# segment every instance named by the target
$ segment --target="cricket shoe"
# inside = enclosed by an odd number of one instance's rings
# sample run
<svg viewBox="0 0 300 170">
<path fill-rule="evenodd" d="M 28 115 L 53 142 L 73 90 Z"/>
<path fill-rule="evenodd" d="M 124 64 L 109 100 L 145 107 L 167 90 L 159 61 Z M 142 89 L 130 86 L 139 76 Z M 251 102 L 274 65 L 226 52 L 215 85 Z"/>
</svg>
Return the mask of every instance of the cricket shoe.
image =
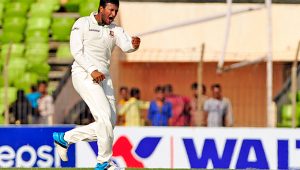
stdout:
<svg viewBox="0 0 300 170">
<path fill-rule="evenodd" d="M 56 150 L 58 154 L 63 161 L 68 161 L 67 152 L 68 146 L 69 146 L 67 142 L 64 139 L 64 137 L 65 133 L 63 132 L 54 132 L 53 135 L 54 142 Z"/>
<path fill-rule="evenodd" d="M 111 160 L 108 162 L 101 163 L 103 164 L 97 163 L 97 164 L 95 168 L 95 170 L 125 170 L 125 168 L 121 168 L 112 161 Z"/>
</svg>

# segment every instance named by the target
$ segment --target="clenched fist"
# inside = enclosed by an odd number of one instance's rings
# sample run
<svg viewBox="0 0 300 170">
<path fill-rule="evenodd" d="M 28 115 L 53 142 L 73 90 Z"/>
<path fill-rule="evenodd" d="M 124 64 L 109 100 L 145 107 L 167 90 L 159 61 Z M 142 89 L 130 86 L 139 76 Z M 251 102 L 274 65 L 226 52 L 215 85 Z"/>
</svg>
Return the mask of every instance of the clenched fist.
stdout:
<svg viewBox="0 0 300 170">
<path fill-rule="evenodd" d="M 97 70 L 96 70 L 92 72 L 91 75 L 93 79 L 94 84 L 95 83 L 99 83 L 105 79 L 105 75 Z"/>
</svg>

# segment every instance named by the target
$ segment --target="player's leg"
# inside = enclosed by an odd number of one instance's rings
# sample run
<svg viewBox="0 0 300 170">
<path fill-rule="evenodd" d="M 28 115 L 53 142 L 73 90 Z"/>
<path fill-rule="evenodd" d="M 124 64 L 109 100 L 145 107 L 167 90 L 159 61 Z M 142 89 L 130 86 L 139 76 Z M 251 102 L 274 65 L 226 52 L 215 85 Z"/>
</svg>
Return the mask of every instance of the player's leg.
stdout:
<svg viewBox="0 0 300 170">
<path fill-rule="evenodd" d="M 100 85 L 94 84 L 93 83 L 90 77 L 85 73 L 77 73 L 76 75 L 72 75 L 72 77 L 73 85 L 75 89 L 90 108 L 91 111 L 96 121 L 96 122 L 92 123 L 88 125 L 76 128 L 69 131 L 65 133 L 54 133 L 53 136 L 58 154 L 59 154 L 63 161 L 67 161 L 68 160 L 67 155 L 67 149 L 70 144 L 75 143 L 79 141 L 90 141 L 97 140 L 97 137 L 95 129 L 97 129 L 97 120 L 97 115 L 102 109 L 95 108 L 95 106 L 100 105 L 104 105 L 100 102 L 105 99 L 101 98 L 102 94 L 98 95 L 97 99 L 92 98 L 95 96 L 91 93 L 95 93 L 95 87 L 97 92 L 102 89 Z M 94 102 L 95 100 L 99 102 Z"/>
<path fill-rule="evenodd" d="M 76 128 L 76 130 L 72 130 L 65 133 L 63 132 L 54 132 L 53 135 L 54 143 L 55 141 L 56 150 L 60 157 L 63 161 L 68 161 L 67 152 L 67 150 L 70 144 L 75 143 L 82 140 L 88 141 L 89 140 L 96 140 L 97 138 L 95 133 L 94 126 L 95 122 L 88 125 Z M 85 82 L 88 77 L 86 73 L 77 73 L 74 77 L 72 74 L 72 79 L 73 85 L 75 89 L 79 94 L 85 101 L 86 95 L 82 95 L 85 93 L 85 87 L 87 90 L 86 82 Z"/>
<path fill-rule="evenodd" d="M 106 78 L 101 84 L 104 92 L 109 103 L 110 107 L 111 114 L 110 115 L 110 120 L 107 122 L 111 124 L 112 128 L 114 128 L 116 121 L 116 101 L 114 95 L 113 87 L 111 78 L 109 77 L 111 76 L 106 76 Z M 95 170 L 109 169 L 108 170 L 112 169 L 116 170 L 116 169 L 120 170 L 123 168 L 119 168 L 112 160 L 106 161 L 108 162 L 101 163 L 103 159 L 103 155 L 100 153 L 98 153 L 97 162 L 98 160 Z M 104 150 L 110 150 L 112 153 L 113 135 L 112 133 L 111 142 L 106 145 L 105 146 L 101 145 L 101 140 L 98 140 L 98 150 L 103 150 L 104 148 L 102 147 L 108 147 Z"/>
<path fill-rule="evenodd" d="M 105 80 L 102 82 L 102 86 L 105 94 L 108 100 L 110 105 L 111 113 L 110 121 L 113 127 L 113 129 L 115 125 L 117 120 L 116 105 L 116 100 L 114 94 L 114 90 L 112 81 L 110 76 L 107 75 Z"/>
<path fill-rule="evenodd" d="M 80 74 L 78 77 L 74 75 L 73 82 L 75 88 L 83 99 L 88 105 L 95 120 L 94 124 L 73 129 L 73 130 L 66 132 L 64 139 L 69 143 L 75 143 L 82 140 L 94 140 L 96 135 L 98 140 L 98 144 L 99 150 L 97 159 L 100 164 L 109 160 L 112 154 L 113 130 L 111 110 L 111 106 L 104 92 L 103 87 L 104 82 L 102 82 L 102 87 L 98 84 L 93 83 L 89 76 L 83 77 Z"/>
<path fill-rule="evenodd" d="M 69 142 L 69 144 L 76 143 L 80 141 L 85 141 L 89 142 L 92 141 L 96 141 L 97 139 L 96 133 L 95 130 L 96 122 L 94 122 L 87 125 L 78 127 L 69 131 L 65 133 L 65 137 L 64 135 L 65 140 Z"/>
<path fill-rule="evenodd" d="M 97 139 L 97 137 L 95 131 L 96 122 L 94 122 L 90 124 L 85 126 L 82 126 L 67 132 L 66 133 L 62 132 L 55 132 L 53 133 L 53 137 L 55 144 L 57 152 L 62 160 L 64 161 L 68 161 L 67 152 L 67 150 L 70 144 L 75 143 L 79 141 L 96 141 Z"/>
</svg>

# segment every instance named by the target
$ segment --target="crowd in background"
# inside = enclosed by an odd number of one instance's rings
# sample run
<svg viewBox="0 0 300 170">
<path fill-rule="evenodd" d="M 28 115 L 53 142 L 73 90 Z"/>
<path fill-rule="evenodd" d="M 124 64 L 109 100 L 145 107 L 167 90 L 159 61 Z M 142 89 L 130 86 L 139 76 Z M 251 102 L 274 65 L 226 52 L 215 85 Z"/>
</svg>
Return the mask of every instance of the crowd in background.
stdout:
<svg viewBox="0 0 300 170">
<path fill-rule="evenodd" d="M 9 109 L 10 115 L 9 121 L 13 124 L 53 124 L 53 119 L 54 109 L 53 98 L 52 96 L 48 94 L 47 89 L 48 85 L 46 81 L 41 81 L 36 85 L 38 86 L 34 85 L 31 88 L 31 92 L 26 95 L 25 94 L 24 90 L 21 90 L 21 89 L 17 91 L 17 100 L 11 105 Z"/>
<path fill-rule="evenodd" d="M 202 85 L 202 94 L 198 100 L 198 84 L 194 82 L 191 86 L 192 97 L 181 96 L 175 93 L 171 84 L 159 85 L 154 88 L 154 95 L 152 101 L 145 101 L 141 100 L 141 92 L 138 88 L 134 87 L 130 89 L 124 86 L 119 89 L 119 99 L 117 106 L 118 114 L 117 125 L 122 126 L 205 126 L 212 127 L 233 126 L 233 119 L 232 106 L 230 100 L 222 95 L 222 89 L 220 84 L 213 84 L 210 89 L 210 95 L 207 95 L 207 90 L 205 85 Z M 37 85 L 31 87 L 31 92 L 27 96 L 23 90 L 18 90 L 17 95 L 17 99 L 10 107 L 10 123 L 15 124 L 53 124 L 53 118 L 54 110 L 53 97 L 47 93 L 47 82 L 41 80 Z"/>
<path fill-rule="evenodd" d="M 216 127 L 229 126 L 233 126 L 233 119 L 232 106 L 230 100 L 222 95 L 222 89 L 220 84 L 213 84 L 211 87 L 211 94 L 209 97 L 206 93 L 206 86 L 202 84 L 202 94 L 198 100 L 198 84 L 194 82 L 191 86 L 191 90 L 193 94 L 191 98 L 184 96 L 174 94 L 172 85 L 168 84 L 155 87 L 153 100 L 149 101 L 143 101 L 140 99 L 141 93 L 139 89 L 134 87 L 129 90 L 129 87 L 122 86 L 119 91 L 120 99 L 118 103 L 118 118 L 117 124 L 127 126 L 200 126 Z"/>
</svg>

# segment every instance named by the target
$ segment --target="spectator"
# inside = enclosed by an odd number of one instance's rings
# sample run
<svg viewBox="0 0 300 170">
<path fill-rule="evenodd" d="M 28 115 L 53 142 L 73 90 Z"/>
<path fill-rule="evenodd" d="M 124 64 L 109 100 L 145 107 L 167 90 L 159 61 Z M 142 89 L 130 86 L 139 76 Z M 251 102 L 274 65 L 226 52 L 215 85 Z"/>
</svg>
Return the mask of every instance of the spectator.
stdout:
<svg viewBox="0 0 300 170">
<path fill-rule="evenodd" d="M 170 125 L 173 126 L 190 126 L 190 118 L 191 118 L 189 110 L 189 101 L 187 98 L 177 95 L 174 94 L 172 85 L 168 84 L 164 86 L 164 88 L 166 96 L 166 101 L 170 102 L 172 105 L 172 117 L 170 121 Z"/>
<path fill-rule="evenodd" d="M 222 96 L 222 90 L 220 84 L 214 84 L 211 86 L 212 96 L 212 97 L 207 100 L 206 101 L 204 105 L 205 117 L 206 122 L 208 127 L 213 127 L 232 126 L 233 124 L 233 118 L 232 107 L 231 103 L 229 99 Z"/>
<path fill-rule="evenodd" d="M 37 89 L 36 85 L 32 85 L 31 87 L 31 91 L 30 93 L 26 95 L 26 97 L 31 104 L 32 108 L 33 106 L 34 111 L 32 115 L 33 121 L 32 119 L 32 123 L 38 123 L 38 117 L 39 119 L 38 110 L 38 100 L 41 96 L 41 93 L 38 92 Z"/>
<path fill-rule="evenodd" d="M 120 110 L 120 114 L 123 115 L 125 114 L 125 126 L 142 126 L 145 124 L 144 117 L 146 117 L 141 114 L 141 109 L 148 109 L 149 107 L 149 102 L 144 102 L 140 100 L 140 90 L 137 88 L 132 88 L 130 92 L 130 95 L 131 97 L 124 105 Z"/>
<path fill-rule="evenodd" d="M 121 110 L 124 105 L 128 100 L 129 97 L 128 92 L 128 88 L 124 86 L 122 86 L 119 91 L 120 97 L 120 99 L 117 106 L 119 111 L 120 110 Z M 117 125 L 125 125 L 125 117 L 126 113 L 120 114 L 119 112 L 117 120 Z"/>
<path fill-rule="evenodd" d="M 23 90 L 18 90 L 17 93 L 17 100 L 11 105 L 9 112 L 13 114 L 14 120 L 11 122 L 14 122 L 16 124 L 28 124 L 29 122 L 29 118 L 32 114 L 34 111 L 34 110 L 30 103 L 27 99 Z"/>
<path fill-rule="evenodd" d="M 165 99 L 164 88 L 160 86 L 157 86 L 155 89 L 155 99 L 151 101 L 149 110 L 148 111 L 148 118 L 151 123 L 152 126 L 169 126 L 170 124 L 170 119 L 172 115 L 172 105 L 171 103 L 166 101 Z"/>
<path fill-rule="evenodd" d="M 53 124 L 54 104 L 53 106 L 53 97 L 47 93 L 47 89 L 48 85 L 47 83 L 48 82 L 42 81 L 38 83 L 38 92 L 41 93 L 41 96 L 38 101 L 38 108 L 40 117 L 39 118 L 39 123 L 42 124 Z"/>
<path fill-rule="evenodd" d="M 33 108 L 38 108 L 38 102 L 37 102 L 40 97 L 41 97 L 41 93 L 38 92 L 37 89 L 36 85 L 32 85 L 31 88 L 31 92 L 25 96 L 27 97 L 27 98 L 31 104 Z"/>
<path fill-rule="evenodd" d="M 192 99 L 190 103 L 191 111 L 190 110 L 191 116 L 191 125 L 194 126 L 202 126 L 205 124 L 204 117 L 204 105 L 205 101 L 209 98 L 206 95 L 206 87 L 203 83 L 202 86 L 202 94 L 200 97 L 200 109 L 198 112 L 198 85 L 196 82 L 192 84 L 191 87 L 193 94 L 193 95 Z"/>
</svg>

